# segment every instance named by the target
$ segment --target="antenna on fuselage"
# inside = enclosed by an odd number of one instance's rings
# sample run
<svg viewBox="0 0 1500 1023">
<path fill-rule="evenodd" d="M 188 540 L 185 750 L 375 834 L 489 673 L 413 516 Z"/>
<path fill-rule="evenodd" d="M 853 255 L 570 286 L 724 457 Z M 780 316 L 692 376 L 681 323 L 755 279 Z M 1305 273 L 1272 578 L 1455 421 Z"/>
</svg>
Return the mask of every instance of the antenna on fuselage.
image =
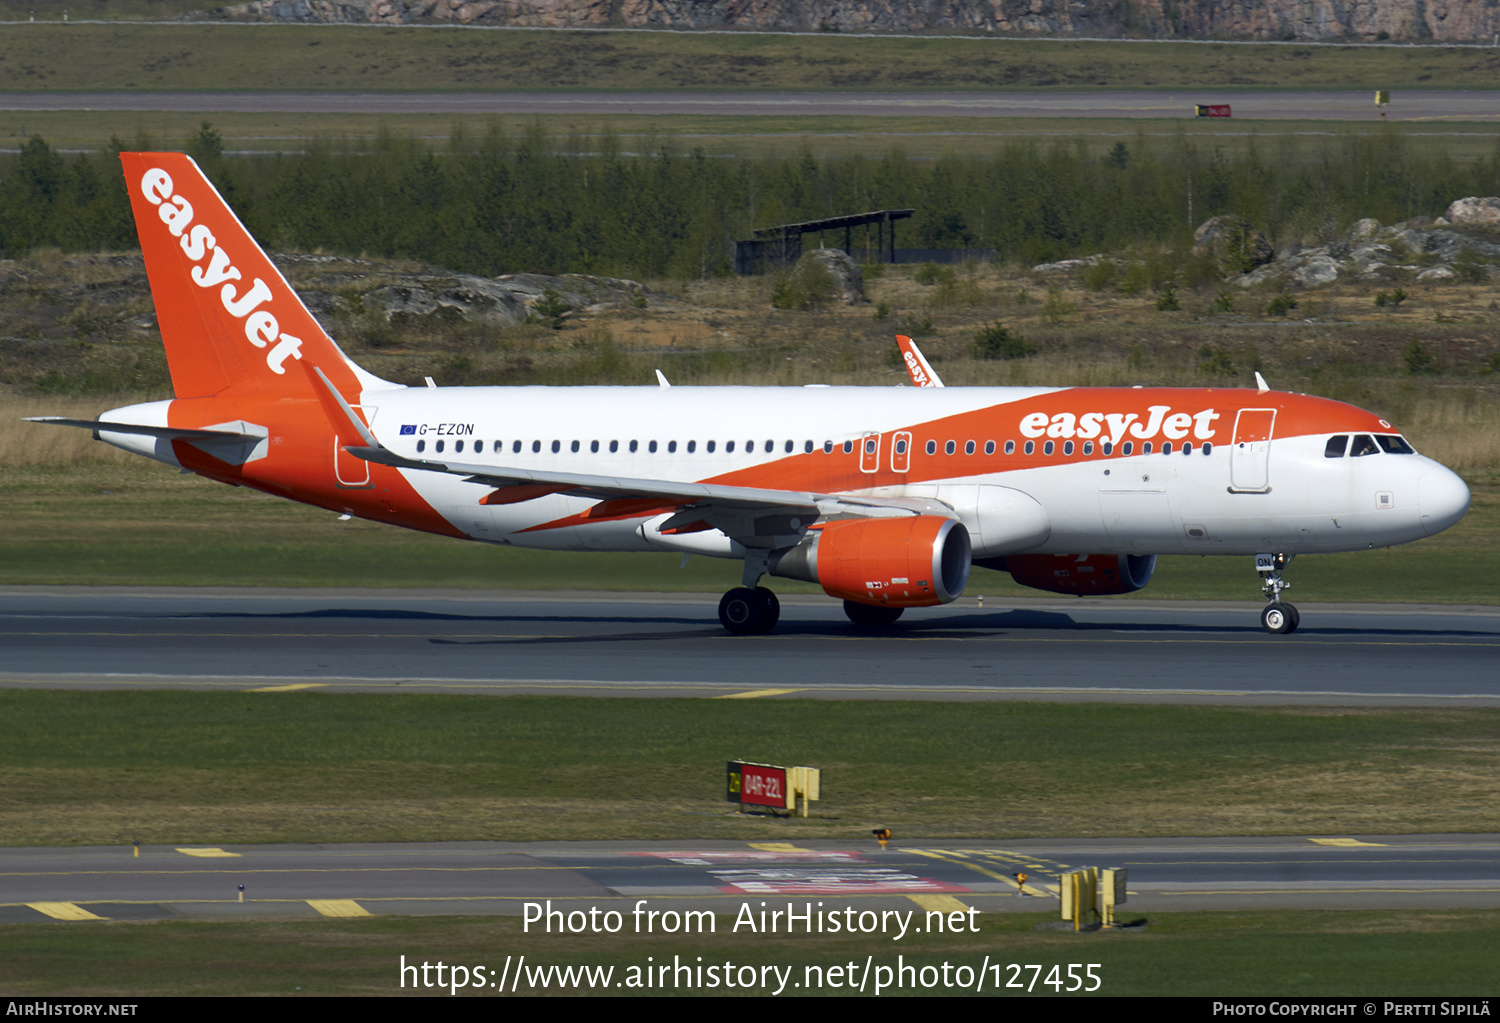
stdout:
<svg viewBox="0 0 1500 1023">
<path fill-rule="evenodd" d="M 660 388 L 669 388 L 671 384 L 660 369 L 656 369 L 655 372 Z"/>
<path fill-rule="evenodd" d="M 1254 374 L 1259 393 L 1268 393 L 1271 389 L 1259 371 L 1255 371 Z"/>
</svg>

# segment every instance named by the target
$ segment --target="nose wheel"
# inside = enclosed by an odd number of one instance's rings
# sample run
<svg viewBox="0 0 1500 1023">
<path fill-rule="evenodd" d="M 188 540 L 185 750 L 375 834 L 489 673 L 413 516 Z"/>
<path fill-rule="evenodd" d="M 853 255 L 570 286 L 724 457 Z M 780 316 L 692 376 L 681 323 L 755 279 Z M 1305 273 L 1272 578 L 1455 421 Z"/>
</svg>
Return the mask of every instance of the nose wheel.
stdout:
<svg viewBox="0 0 1500 1023">
<path fill-rule="evenodd" d="M 719 618 L 722 625 L 729 632 L 739 635 L 761 634 L 771 630 L 779 619 L 779 601 L 773 592 L 763 587 L 738 587 L 725 593 L 719 605 Z"/>
<path fill-rule="evenodd" d="M 1300 623 L 1300 614 L 1293 604 L 1278 602 L 1266 605 L 1261 614 L 1262 627 L 1268 632 L 1278 634 L 1287 634 L 1295 631 Z"/>
<path fill-rule="evenodd" d="M 1281 593 L 1291 585 L 1283 579 L 1283 572 L 1294 555 L 1278 554 L 1259 554 L 1255 556 L 1256 569 L 1262 576 L 1262 589 L 1268 603 L 1261 613 L 1261 623 L 1264 630 L 1274 634 L 1288 634 L 1297 630 L 1300 623 L 1300 614 L 1295 606 L 1283 601 Z"/>
</svg>

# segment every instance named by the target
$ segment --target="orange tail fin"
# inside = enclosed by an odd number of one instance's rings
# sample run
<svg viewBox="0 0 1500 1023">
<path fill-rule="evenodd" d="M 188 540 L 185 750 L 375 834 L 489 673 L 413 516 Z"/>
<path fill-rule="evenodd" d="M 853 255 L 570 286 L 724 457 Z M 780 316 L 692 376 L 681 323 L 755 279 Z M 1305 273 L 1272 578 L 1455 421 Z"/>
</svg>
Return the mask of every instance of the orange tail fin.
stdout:
<svg viewBox="0 0 1500 1023">
<path fill-rule="evenodd" d="M 323 369 L 340 391 L 354 400 L 365 387 L 388 385 L 357 368 L 328 336 L 192 159 L 179 153 L 121 153 L 121 158 L 175 392 L 179 398 L 207 397 L 231 391 L 269 395 L 309 396 L 309 377 L 293 365 L 302 359 Z"/>
</svg>

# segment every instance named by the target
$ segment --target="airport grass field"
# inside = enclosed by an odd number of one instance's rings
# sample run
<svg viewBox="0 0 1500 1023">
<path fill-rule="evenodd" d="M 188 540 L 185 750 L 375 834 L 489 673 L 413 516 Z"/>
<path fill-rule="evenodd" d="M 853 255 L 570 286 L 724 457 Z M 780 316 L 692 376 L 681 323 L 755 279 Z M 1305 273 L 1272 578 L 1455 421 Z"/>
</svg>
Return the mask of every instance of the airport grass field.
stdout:
<svg viewBox="0 0 1500 1023">
<path fill-rule="evenodd" d="M 0 812 L 0 844 L 15 846 L 375 841 L 648 839 L 867 840 L 872 828 L 889 827 L 905 839 L 1095 836 L 1432 834 L 1494 829 L 1500 788 L 1500 710 L 1268 709 L 1116 705 L 613 699 L 224 692 L 62 692 L 0 688 L 7 740 L 0 756 L 8 787 Z M 740 815 L 723 802 L 723 764 L 729 759 L 819 765 L 824 795 L 805 820 Z"/>
</svg>

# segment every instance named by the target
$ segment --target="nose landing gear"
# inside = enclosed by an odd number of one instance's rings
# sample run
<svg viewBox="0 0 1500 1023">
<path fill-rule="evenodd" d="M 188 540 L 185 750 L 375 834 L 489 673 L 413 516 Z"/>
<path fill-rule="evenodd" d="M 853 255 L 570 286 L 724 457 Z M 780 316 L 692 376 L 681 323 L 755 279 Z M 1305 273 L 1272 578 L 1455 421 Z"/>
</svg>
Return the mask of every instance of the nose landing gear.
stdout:
<svg viewBox="0 0 1500 1023">
<path fill-rule="evenodd" d="M 1294 555 L 1278 554 L 1256 554 L 1255 559 L 1256 570 L 1262 575 L 1262 590 L 1268 602 L 1261 614 L 1261 625 L 1268 633 L 1287 634 L 1296 631 L 1300 623 L 1300 614 L 1295 606 L 1282 600 L 1281 593 L 1291 585 L 1283 579 L 1283 572 Z"/>
</svg>

